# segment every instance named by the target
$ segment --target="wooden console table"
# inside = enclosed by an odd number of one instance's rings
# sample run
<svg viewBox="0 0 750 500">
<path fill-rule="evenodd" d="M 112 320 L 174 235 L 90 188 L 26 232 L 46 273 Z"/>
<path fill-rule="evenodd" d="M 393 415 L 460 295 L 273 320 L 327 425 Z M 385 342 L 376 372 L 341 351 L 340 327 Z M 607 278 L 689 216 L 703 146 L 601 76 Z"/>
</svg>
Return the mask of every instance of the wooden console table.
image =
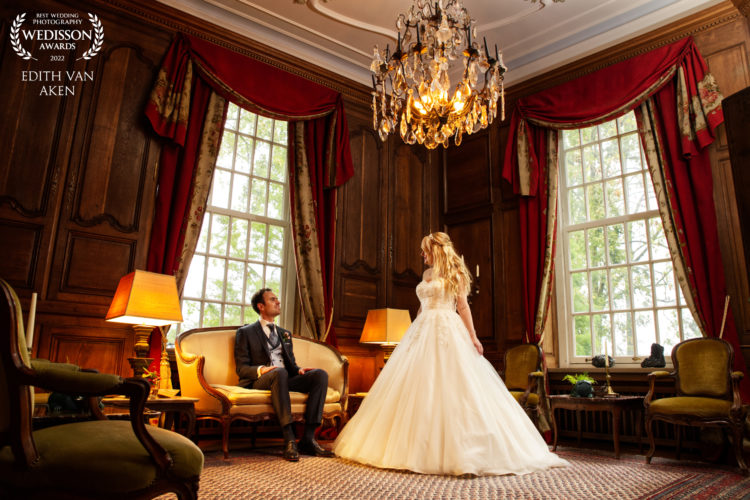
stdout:
<svg viewBox="0 0 750 500">
<path fill-rule="evenodd" d="M 169 429 L 174 428 L 178 430 L 182 415 L 186 417 L 187 425 L 185 436 L 192 439 L 194 435 L 196 419 L 195 412 L 194 403 L 198 401 L 198 398 L 175 396 L 173 397 L 150 397 L 145 404 L 145 408 L 151 410 L 161 412 L 160 426 Z M 102 403 L 108 406 L 119 408 L 129 408 L 129 398 L 125 397 L 108 397 L 102 399 Z"/>
<path fill-rule="evenodd" d="M 642 418 L 644 397 L 640 396 L 598 397 L 589 398 L 579 397 L 573 397 L 569 395 L 550 395 L 549 400 L 553 423 L 554 439 L 553 451 L 557 449 L 558 435 L 558 428 L 555 410 L 562 408 L 576 411 L 576 421 L 578 433 L 577 442 L 580 447 L 582 434 L 581 411 L 606 411 L 612 413 L 612 422 L 614 449 L 616 458 L 620 458 L 620 423 L 623 410 L 633 410 L 638 412 L 636 428 L 639 450 L 641 445 Z"/>
</svg>

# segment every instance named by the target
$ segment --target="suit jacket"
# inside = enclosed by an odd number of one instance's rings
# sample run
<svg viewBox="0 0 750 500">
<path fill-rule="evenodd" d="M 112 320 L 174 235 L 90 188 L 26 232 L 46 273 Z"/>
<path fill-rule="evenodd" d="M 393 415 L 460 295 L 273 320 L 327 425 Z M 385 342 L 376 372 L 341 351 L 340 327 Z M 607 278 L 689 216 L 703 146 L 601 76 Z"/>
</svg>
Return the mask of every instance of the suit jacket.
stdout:
<svg viewBox="0 0 750 500">
<path fill-rule="evenodd" d="M 271 365 L 270 352 L 267 341 L 267 337 L 259 321 L 239 328 L 236 333 L 234 349 L 236 371 L 239 377 L 239 385 L 243 387 L 251 387 L 258 378 L 258 367 Z M 298 375 L 300 368 L 297 364 L 294 356 L 291 333 L 275 324 L 275 328 L 281 340 L 282 356 L 286 368 L 290 376 Z"/>
</svg>

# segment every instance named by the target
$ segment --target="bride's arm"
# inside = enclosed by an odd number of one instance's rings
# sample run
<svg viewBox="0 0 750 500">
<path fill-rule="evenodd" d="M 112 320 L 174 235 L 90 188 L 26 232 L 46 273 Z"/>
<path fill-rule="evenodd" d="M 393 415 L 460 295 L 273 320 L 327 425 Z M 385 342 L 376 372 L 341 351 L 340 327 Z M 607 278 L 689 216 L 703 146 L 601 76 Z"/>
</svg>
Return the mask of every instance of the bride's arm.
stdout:
<svg viewBox="0 0 750 500">
<path fill-rule="evenodd" d="M 467 299 L 467 296 L 463 294 L 459 294 L 457 298 L 457 311 L 470 335 L 470 339 L 480 355 L 483 355 L 483 347 L 481 343 L 477 338 L 473 323 L 471 312 Z"/>
</svg>

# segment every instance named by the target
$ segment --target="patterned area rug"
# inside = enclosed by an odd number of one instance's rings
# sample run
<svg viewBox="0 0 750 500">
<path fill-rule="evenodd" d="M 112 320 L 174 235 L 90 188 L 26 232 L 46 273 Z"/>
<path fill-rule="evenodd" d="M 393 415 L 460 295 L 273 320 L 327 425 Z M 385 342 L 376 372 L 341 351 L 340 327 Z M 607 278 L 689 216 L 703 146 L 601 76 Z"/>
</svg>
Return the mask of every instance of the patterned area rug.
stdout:
<svg viewBox="0 0 750 500">
<path fill-rule="evenodd" d="M 445 499 L 479 500 L 490 499 L 619 499 L 733 499 L 750 499 L 750 478 L 741 475 L 734 469 L 706 464 L 654 458 L 651 465 L 646 465 L 643 456 L 623 455 L 619 460 L 603 451 L 572 449 L 558 449 L 559 455 L 568 460 L 573 466 L 518 476 L 465 477 L 422 475 L 408 472 L 379 469 L 340 459 L 329 459 L 303 456 L 298 463 L 283 461 L 280 449 L 268 449 L 232 453 L 230 461 L 224 461 L 219 452 L 207 452 L 205 468 L 201 478 L 199 499 L 261 499 L 265 500 L 314 499 L 336 500 Z M 160 499 L 176 498 L 173 495 L 163 495 Z"/>
</svg>

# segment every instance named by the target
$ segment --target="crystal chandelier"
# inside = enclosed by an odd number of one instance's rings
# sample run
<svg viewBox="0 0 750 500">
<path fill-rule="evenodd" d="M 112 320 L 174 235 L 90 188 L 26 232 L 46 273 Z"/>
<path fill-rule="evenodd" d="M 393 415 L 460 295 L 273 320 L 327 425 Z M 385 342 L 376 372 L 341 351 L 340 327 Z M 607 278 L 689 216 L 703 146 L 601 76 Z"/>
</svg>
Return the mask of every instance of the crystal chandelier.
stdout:
<svg viewBox="0 0 750 500">
<path fill-rule="evenodd" d="M 371 70 L 373 74 L 373 125 L 384 142 L 391 132 L 398 129 L 403 140 L 408 144 L 420 143 L 432 150 L 439 145 L 447 147 L 451 138 L 460 146 L 463 134 L 470 134 L 487 127 L 497 115 L 499 98 L 502 121 L 504 117 L 504 96 L 503 77 L 506 69 L 496 45 L 493 57 L 487 47 L 486 39 L 482 48 L 477 44 L 475 23 L 459 0 L 440 0 L 435 2 L 416 0 L 407 14 L 400 14 L 396 23 L 398 30 L 398 45 L 392 54 L 388 46 L 382 51 L 375 47 Z M 458 66 L 457 58 L 463 61 L 462 79 L 453 87 L 450 80 L 451 66 Z"/>
</svg>

